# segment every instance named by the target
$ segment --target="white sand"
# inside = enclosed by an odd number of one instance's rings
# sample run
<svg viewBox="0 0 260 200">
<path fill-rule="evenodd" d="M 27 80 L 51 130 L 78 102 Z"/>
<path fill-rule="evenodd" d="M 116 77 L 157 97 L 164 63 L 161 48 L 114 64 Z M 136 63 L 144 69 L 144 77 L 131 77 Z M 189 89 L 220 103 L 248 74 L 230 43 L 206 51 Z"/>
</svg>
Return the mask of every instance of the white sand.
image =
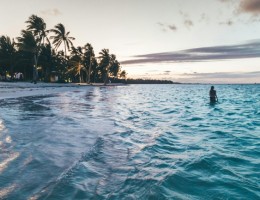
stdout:
<svg viewBox="0 0 260 200">
<path fill-rule="evenodd" d="M 36 84 L 25 82 L 0 82 L 0 99 L 15 98 L 23 97 L 27 96 L 31 96 L 46 95 L 50 94 L 76 90 L 80 87 L 86 87 L 91 85 L 83 84 L 75 84 L 69 83 L 71 84 L 51 83 L 43 83 L 41 82 Z"/>
</svg>

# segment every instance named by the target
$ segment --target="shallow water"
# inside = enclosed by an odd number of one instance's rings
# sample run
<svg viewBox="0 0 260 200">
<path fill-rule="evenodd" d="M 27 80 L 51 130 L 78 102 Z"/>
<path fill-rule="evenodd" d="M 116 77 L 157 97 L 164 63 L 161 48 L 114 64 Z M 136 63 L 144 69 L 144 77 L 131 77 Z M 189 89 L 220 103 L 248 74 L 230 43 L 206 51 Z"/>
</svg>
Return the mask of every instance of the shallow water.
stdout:
<svg viewBox="0 0 260 200">
<path fill-rule="evenodd" d="M 210 85 L 132 85 L 116 87 L 96 87 L 78 88 L 74 91 L 66 92 L 54 95 L 1 100 L 0 105 L 0 199 L 46 199 L 50 200 L 83 199 L 239 199 L 260 199 L 260 85 L 215 85 L 219 98 L 219 104 L 209 104 L 208 93 Z"/>
</svg>

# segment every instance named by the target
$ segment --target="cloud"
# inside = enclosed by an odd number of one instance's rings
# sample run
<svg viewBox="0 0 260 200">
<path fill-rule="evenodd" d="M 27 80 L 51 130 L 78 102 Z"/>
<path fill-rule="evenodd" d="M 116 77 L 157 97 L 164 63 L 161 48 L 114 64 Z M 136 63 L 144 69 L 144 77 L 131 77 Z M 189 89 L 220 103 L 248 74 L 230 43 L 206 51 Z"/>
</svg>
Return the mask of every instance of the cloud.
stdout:
<svg viewBox="0 0 260 200">
<path fill-rule="evenodd" d="M 229 2 L 233 0 L 219 0 L 217 1 L 224 2 Z"/>
<path fill-rule="evenodd" d="M 221 22 L 218 24 L 223 25 L 231 26 L 235 23 L 231 20 L 228 20 L 225 22 Z"/>
<path fill-rule="evenodd" d="M 259 15 L 260 13 L 260 0 L 242 0 L 240 1 L 239 10 L 242 12 L 248 13 L 252 13 L 254 15 Z"/>
<path fill-rule="evenodd" d="M 235 0 L 237 1 L 231 0 L 217 0 L 224 3 L 225 3 L 229 2 L 233 4 L 235 4 L 235 9 L 237 14 L 246 13 L 254 15 L 252 16 L 256 16 L 260 15 L 260 0 Z"/>
<path fill-rule="evenodd" d="M 179 14 L 185 19 L 189 19 L 189 14 L 184 12 L 181 10 L 180 9 Z"/>
<path fill-rule="evenodd" d="M 233 77 L 240 78 L 256 78 L 260 76 L 260 71 L 257 71 L 253 72 L 223 72 L 205 73 L 192 73 L 188 74 L 186 73 L 181 75 L 181 76 L 187 76 L 197 78 L 235 78 Z"/>
<path fill-rule="evenodd" d="M 173 24 L 170 25 L 159 22 L 157 24 L 160 26 L 162 31 L 167 32 L 168 30 L 173 31 L 177 31 L 177 26 Z"/>
<path fill-rule="evenodd" d="M 47 15 L 56 16 L 63 14 L 56 8 L 53 9 L 43 10 L 41 12 L 43 15 Z"/>
<path fill-rule="evenodd" d="M 205 73 L 195 73 L 185 74 L 179 75 L 179 79 L 178 77 L 177 81 L 182 82 L 191 82 L 196 83 L 194 82 L 201 83 L 259 83 L 260 73 L 260 71 L 255 71 L 253 72 L 225 72 Z"/>
<path fill-rule="evenodd" d="M 132 76 L 135 78 L 151 79 L 170 80 L 171 80 L 175 82 L 188 83 L 209 83 L 213 84 L 218 83 L 251 83 L 251 84 L 255 83 L 259 83 L 260 77 L 260 71 L 246 72 L 225 72 L 203 73 L 198 73 L 196 72 L 179 74 L 173 73 L 169 71 L 164 71 L 156 73 L 150 74 L 152 73 L 146 73 Z"/>
<path fill-rule="evenodd" d="M 189 27 L 193 26 L 193 22 L 190 20 L 186 20 L 185 19 L 184 24 L 187 28 L 191 28 Z"/>
<path fill-rule="evenodd" d="M 164 26 L 164 24 L 160 22 L 156 23 L 160 26 Z"/>
<path fill-rule="evenodd" d="M 168 28 L 173 31 L 176 31 L 177 29 L 178 28 L 174 25 L 169 25 Z"/>
<path fill-rule="evenodd" d="M 177 26 L 174 24 L 167 24 L 160 22 L 157 23 L 157 24 L 163 32 L 172 31 L 174 32 L 178 30 Z M 186 28 L 188 28 L 188 29 L 194 25 L 193 21 L 191 20 L 190 19 L 190 18 L 188 14 L 183 12 L 184 11 L 179 11 L 179 13 L 182 17 L 183 18 L 183 22 Z M 205 19 L 202 20 L 206 20 L 206 16 L 205 14 L 201 16 Z"/>
<path fill-rule="evenodd" d="M 191 28 L 189 27 L 193 26 L 193 23 L 191 19 L 190 18 L 189 14 L 186 13 L 181 10 L 180 9 L 179 13 L 182 17 L 184 21 L 184 26 L 185 24 L 186 28 Z"/>
<path fill-rule="evenodd" d="M 132 64 L 151 63 L 174 62 L 188 62 L 209 61 L 224 60 L 231 59 L 254 58 L 260 57 L 260 41 L 258 40 L 253 42 L 242 44 L 233 45 L 225 46 L 219 46 L 205 47 L 189 49 L 180 51 L 170 52 L 155 53 L 151 54 L 139 55 L 134 56 L 132 60 L 121 61 L 122 64 Z"/>
<path fill-rule="evenodd" d="M 209 16 L 204 13 L 203 12 L 200 16 L 199 22 L 204 22 L 204 20 L 207 24 L 208 23 L 210 19 L 209 20 Z"/>
<path fill-rule="evenodd" d="M 169 70 L 165 71 L 164 70 L 163 75 L 170 75 L 171 73 L 171 71 L 167 71 Z"/>
</svg>

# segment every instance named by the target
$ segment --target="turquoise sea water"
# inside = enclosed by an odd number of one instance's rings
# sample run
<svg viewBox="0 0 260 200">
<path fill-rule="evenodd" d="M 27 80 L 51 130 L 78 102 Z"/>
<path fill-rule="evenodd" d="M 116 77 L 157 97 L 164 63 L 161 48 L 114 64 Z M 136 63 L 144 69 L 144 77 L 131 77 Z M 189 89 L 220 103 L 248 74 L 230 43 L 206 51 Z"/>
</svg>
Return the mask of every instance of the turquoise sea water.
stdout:
<svg viewBox="0 0 260 200">
<path fill-rule="evenodd" d="M 209 104 L 208 92 L 211 85 L 131 85 L 116 87 L 79 87 L 76 91 L 37 97 L 26 97 L 15 99 L 0 100 L 0 199 L 22 200 L 27 199 L 69 200 L 74 199 L 193 199 L 244 199 L 255 200 L 260 199 L 260 85 L 215 85 L 219 98 L 219 103 L 213 105 Z"/>
</svg>

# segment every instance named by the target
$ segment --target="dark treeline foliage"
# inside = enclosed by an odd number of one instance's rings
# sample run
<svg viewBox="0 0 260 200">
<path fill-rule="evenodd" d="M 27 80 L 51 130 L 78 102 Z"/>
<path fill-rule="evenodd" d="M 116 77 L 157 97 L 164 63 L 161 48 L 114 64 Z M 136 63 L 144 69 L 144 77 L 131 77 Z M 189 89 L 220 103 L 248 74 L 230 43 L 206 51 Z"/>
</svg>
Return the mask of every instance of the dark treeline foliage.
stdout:
<svg viewBox="0 0 260 200">
<path fill-rule="evenodd" d="M 148 79 L 127 79 L 115 78 L 111 78 L 110 81 L 112 81 L 114 83 L 132 84 L 182 84 L 178 82 L 174 82 L 169 80 L 164 80 Z"/>
<path fill-rule="evenodd" d="M 171 81 L 169 80 L 163 80 L 147 79 L 127 79 L 125 82 L 125 83 L 130 84 L 179 84 L 181 83 Z M 120 79 L 119 81 L 121 81 Z"/>
<path fill-rule="evenodd" d="M 110 54 L 108 49 L 102 49 L 102 50 L 97 57 L 92 46 L 89 42 L 83 46 L 75 47 L 72 41 L 76 39 L 70 36 L 70 32 L 66 31 L 64 25 L 60 23 L 56 25 L 53 29 L 47 30 L 46 25 L 43 19 L 33 14 L 26 22 L 26 29 L 22 30 L 19 37 L 12 39 L 7 36 L 0 36 L 0 77 L 5 80 L 13 80 L 15 73 L 21 72 L 24 80 L 32 80 L 36 83 L 37 80 L 49 82 L 49 81 L 70 82 L 87 82 L 85 83 L 102 82 L 106 83 L 111 79 L 126 79 L 126 72 L 121 70 L 121 66 L 114 54 Z"/>
</svg>

